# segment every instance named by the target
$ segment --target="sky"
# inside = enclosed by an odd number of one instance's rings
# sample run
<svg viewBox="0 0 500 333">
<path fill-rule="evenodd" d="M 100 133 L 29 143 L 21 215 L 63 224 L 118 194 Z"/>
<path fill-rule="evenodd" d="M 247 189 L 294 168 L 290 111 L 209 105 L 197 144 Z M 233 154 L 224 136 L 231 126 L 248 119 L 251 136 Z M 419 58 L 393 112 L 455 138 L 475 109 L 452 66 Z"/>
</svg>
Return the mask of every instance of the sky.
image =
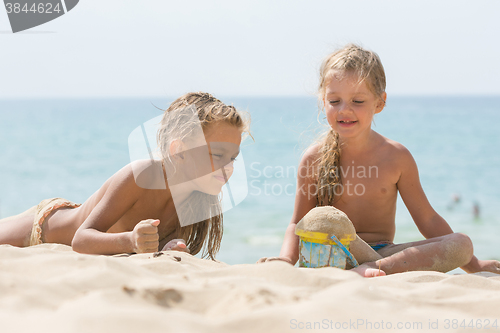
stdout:
<svg viewBox="0 0 500 333">
<path fill-rule="evenodd" d="M 327 54 L 349 42 L 357 43 L 378 53 L 386 70 L 388 95 L 483 95 L 500 94 L 500 46 L 498 42 L 500 1 L 492 0 L 463 1 L 457 0 L 432 1 L 422 0 L 315 1 L 275 0 L 231 1 L 188 0 L 178 1 L 155 0 L 82 0 L 74 9 L 53 21 L 20 33 L 12 34 L 5 8 L 0 8 L 0 99 L 110 97 L 177 96 L 190 91 L 206 91 L 218 96 L 311 96 L 315 94 L 318 81 L 318 70 L 322 60 Z"/>
</svg>

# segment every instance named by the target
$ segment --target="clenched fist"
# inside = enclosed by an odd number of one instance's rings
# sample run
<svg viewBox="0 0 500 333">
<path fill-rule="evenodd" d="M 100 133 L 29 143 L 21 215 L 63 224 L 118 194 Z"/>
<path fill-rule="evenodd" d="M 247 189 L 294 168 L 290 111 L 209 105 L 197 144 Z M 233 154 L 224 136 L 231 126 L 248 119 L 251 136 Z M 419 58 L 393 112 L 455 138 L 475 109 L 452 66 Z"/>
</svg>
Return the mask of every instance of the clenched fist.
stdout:
<svg viewBox="0 0 500 333">
<path fill-rule="evenodd" d="M 133 246 L 133 251 L 137 253 L 147 253 L 154 252 L 158 251 L 159 241 L 158 226 L 161 221 L 153 219 L 147 219 L 149 220 L 144 220 L 138 223 L 134 228 L 131 235 L 131 239 Z"/>
</svg>

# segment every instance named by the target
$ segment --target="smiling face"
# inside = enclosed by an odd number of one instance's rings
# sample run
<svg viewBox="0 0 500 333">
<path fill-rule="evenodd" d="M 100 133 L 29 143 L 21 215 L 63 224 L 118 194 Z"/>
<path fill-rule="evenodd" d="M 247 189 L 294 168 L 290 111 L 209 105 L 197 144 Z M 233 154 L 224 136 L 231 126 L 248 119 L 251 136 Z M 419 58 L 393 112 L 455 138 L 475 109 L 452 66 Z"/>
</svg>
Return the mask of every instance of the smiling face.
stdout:
<svg viewBox="0 0 500 333">
<path fill-rule="evenodd" d="M 212 172 L 192 180 L 196 190 L 213 195 L 218 195 L 221 191 L 223 186 L 229 179 L 233 173 L 233 163 L 239 153 L 239 149 L 241 142 L 241 130 L 236 126 L 223 122 L 218 122 L 211 125 L 204 131 L 205 137 L 208 147 L 208 152 L 210 159 L 211 168 Z"/>
<path fill-rule="evenodd" d="M 371 125 L 374 114 L 381 112 L 385 104 L 385 91 L 381 97 L 376 97 L 368 87 L 365 81 L 359 82 L 358 76 L 353 73 L 334 73 L 325 88 L 324 101 L 326 117 L 332 129 L 339 133 L 339 136 L 345 138 L 353 138 L 362 135 L 368 135 L 371 130 Z"/>
</svg>

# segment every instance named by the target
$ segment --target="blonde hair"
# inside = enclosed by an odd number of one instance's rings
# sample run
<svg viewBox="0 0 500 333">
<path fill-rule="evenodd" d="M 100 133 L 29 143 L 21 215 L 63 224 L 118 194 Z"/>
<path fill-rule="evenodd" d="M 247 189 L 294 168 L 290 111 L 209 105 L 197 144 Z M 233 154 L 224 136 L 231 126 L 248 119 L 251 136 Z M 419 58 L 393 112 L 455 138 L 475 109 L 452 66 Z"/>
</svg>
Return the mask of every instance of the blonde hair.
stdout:
<svg viewBox="0 0 500 333">
<path fill-rule="evenodd" d="M 208 93 L 197 92 L 195 93 L 188 93 L 175 100 L 164 112 L 157 135 L 158 147 L 165 163 L 171 163 L 169 151 L 171 142 L 175 140 L 183 140 L 189 137 L 197 123 L 205 131 L 215 123 L 222 122 L 235 126 L 243 133 L 248 133 L 248 120 L 243 117 L 234 106 L 225 104 Z M 223 232 L 223 219 L 220 198 L 216 195 L 212 195 L 200 192 L 194 191 L 177 211 L 177 216 L 173 217 L 177 220 L 177 238 L 184 239 L 192 254 L 196 254 L 203 249 L 202 258 L 209 257 L 214 260 L 215 254 L 219 251 Z M 203 212 L 202 216 L 213 216 L 200 222 L 181 227 L 179 221 L 179 214 L 183 214 L 183 219 L 187 213 L 189 219 L 200 221 L 195 215 L 197 210 L 191 207 L 205 207 L 210 212 Z M 193 105 L 197 111 L 193 114 L 172 112 Z"/>
<path fill-rule="evenodd" d="M 383 66 L 379 57 L 375 52 L 367 50 L 355 44 L 349 44 L 337 50 L 326 57 L 320 68 L 320 81 L 318 89 L 318 93 L 320 110 L 324 109 L 324 99 L 327 86 L 334 75 L 341 78 L 348 74 L 355 74 L 358 78 L 358 84 L 365 82 L 372 93 L 383 100 L 382 96 L 385 91 L 386 85 L 386 78 Z M 334 201 L 337 187 L 342 185 L 341 173 L 340 169 L 341 147 L 339 140 L 339 135 L 332 128 L 319 140 L 318 147 L 318 151 L 319 155 L 315 162 L 315 166 L 317 169 L 318 206 L 332 205 Z"/>
<path fill-rule="evenodd" d="M 355 74 L 358 78 L 358 83 L 366 82 L 368 87 L 375 96 L 381 97 L 386 88 L 386 78 L 383 66 L 379 57 L 375 52 L 367 50 L 355 44 L 348 44 L 342 48 L 328 55 L 323 62 L 320 68 L 320 83 L 318 89 L 320 100 L 323 100 L 326 91 L 326 87 L 329 83 L 333 75 L 344 75 L 350 73 Z"/>
</svg>

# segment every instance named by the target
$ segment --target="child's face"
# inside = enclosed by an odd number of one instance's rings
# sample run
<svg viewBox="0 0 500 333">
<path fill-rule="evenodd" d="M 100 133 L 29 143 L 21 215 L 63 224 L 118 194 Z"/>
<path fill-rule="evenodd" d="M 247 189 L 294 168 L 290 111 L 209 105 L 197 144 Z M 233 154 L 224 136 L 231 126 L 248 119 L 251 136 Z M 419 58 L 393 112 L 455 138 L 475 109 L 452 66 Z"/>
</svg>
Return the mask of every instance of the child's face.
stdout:
<svg viewBox="0 0 500 333">
<path fill-rule="evenodd" d="M 374 95 L 365 82 L 358 83 L 358 76 L 353 73 L 340 73 L 344 75 L 332 75 L 331 81 L 326 87 L 324 99 L 325 111 L 328 122 L 332 128 L 342 137 L 347 138 L 352 138 L 360 135 L 369 133 L 374 114 L 381 112 L 384 106 L 385 94 L 381 98 Z"/>
<path fill-rule="evenodd" d="M 211 168 L 212 172 L 203 176 L 194 179 L 193 182 L 197 190 L 208 194 L 217 195 L 221 192 L 223 186 L 229 179 L 233 172 L 233 163 L 239 153 L 239 148 L 241 141 L 241 132 L 237 127 L 224 122 L 220 122 L 212 125 L 204 131 L 206 141 L 208 145 L 208 151 L 210 158 Z"/>
</svg>

